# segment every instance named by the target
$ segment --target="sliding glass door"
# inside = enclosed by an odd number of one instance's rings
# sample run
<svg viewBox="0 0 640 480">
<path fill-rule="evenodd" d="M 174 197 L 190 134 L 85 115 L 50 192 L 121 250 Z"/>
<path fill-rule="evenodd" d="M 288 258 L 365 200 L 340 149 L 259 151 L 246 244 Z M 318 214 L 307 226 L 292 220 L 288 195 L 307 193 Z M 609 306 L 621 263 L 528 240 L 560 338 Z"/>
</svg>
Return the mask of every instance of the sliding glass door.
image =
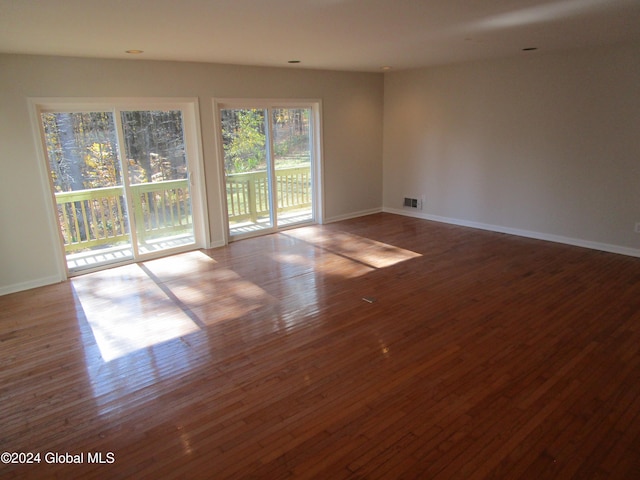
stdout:
<svg viewBox="0 0 640 480">
<path fill-rule="evenodd" d="M 143 254 L 195 243 L 191 202 L 191 190 L 189 182 L 189 165 L 187 161 L 184 137 L 183 114 L 179 109 L 165 111 L 122 111 L 121 116 L 125 152 L 127 160 L 128 184 L 135 227 L 135 234 L 138 253 Z"/>
<path fill-rule="evenodd" d="M 222 136 L 224 147 L 224 166 L 229 226 L 230 234 L 235 235 L 273 228 L 271 189 L 272 185 L 270 171 L 268 142 L 267 111 L 259 109 L 221 109 Z"/>
<path fill-rule="evenodd" d="M 318 149 L 314 144 L 314 106 L 293 107 L 289 108 L 270 106 L 259 108 L 236 108 L 232 105 L 221 104 L 219 109 L 222 137 L 227 211 L 230 237 L 238 237 L 262 233 L 315 220 L 316 184 L 314 161 Z"/>
<path fill-rule="evenodd" d="M 273 146 L 273 166 L 275 174 L 278 225 L 285 226 L 313 220 L 313 181 L 311 131 L 311 108 L 278 108 L 271 111 Z"/>
<path fill-rule="evenodd" d="M 123 167 L 118 146 L 115 116 L 113 111 L 96 111 L 76 112 L 55 111 L 41 113 L 48 164 L 55 198 L 58 225 L 63 239 L 68 268 L 71 272 L 113 262 L 125 261 L 133 258 L 130 216 L 125 193 Z"/>
<path fill-rule="evenodd" d="M 185 118 L 185 114 L 193 114 L 188 108 L 177 107 L 163 109 L 87 108 L 81 109 L 39 108 L 41 131 L 51 179 L 59 228 L 65 251 L 67 268 L 70 273 L 96 269 L 109 264 L 131 261 L 154 255 L 196 248 L 196 236 L 192 201 L 194 197 L 190 180 L 191 156 L 197 156 L 190 138 L 196 133 L 184 127 L 193 123 Z"/>
</svg>

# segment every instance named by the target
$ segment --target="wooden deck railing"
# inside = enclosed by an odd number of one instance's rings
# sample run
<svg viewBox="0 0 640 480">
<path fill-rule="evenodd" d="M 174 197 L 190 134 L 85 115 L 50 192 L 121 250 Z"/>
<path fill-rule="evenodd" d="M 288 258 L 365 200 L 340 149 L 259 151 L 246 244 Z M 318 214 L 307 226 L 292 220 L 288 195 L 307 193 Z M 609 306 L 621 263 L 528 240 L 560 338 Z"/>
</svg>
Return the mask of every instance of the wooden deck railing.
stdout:
<svg viewBox="0 0 640 480">
<path fill-rule="evenodd" d="M 60 227 L 64 238 L 65 252 L 70 253 L 98 246 L 129 240 L 129 226 L 127 220 L 123 186 L 55 193 Z M 188 181 L 184 179 L 135 185 L 131 186 L 133 208 L 139 223 L 137 233 L 139 242 L 143 242 L 148 238 L 166 236 L 188 232 L 192 227 L 192 223 Z"/>
<path fill-rule="evenodd" d="M 138 238 L 141 242 L 146 238 L 173 235 L 187 232 L 192 230 L 191 206 L 187 179 L 140 184 L 132 186 L 133 200 L 135 215 L 138 220 Z M 144 219 L 141 226 L 139 219 Z"/>
<path fill-rule="evenodd" d="M 65 251 L 71 253 L 90 248 L 129 240 L 129 226 L 126 216 L 124 188 L 120 186 L 55 193 L 59 222 L 64 239 Z M 192 229 L 192 222 L 188 179 L 139 184 L 131 186 L 133 208 L 138 227 L 137 235 L 139 243 L 154 238 L 185 233 Z M 258 217 L 269 212 L 268 184 L 267 173 L 263 171 L 227 175 L 226 180 L 229 220 L 234 222 L 246 220 L 257 221 Z M 312 191 L 310 170 L 308 166 L 276 170 L 277 209 L 279 213 L 311 206 Z"/>
<path fill-rule="evenodd" d="M 230 174 L 226 176 L 227 203 L 229 219 L 235 221 L 249 220 L 256 223 L 258 217 L 269 213 L 268 179 L 266 171 L 255 171 L 257 172 Z M 276 180 L 277 204 L 278 213 L 304 208 L 311 206 L 312 190 L 310 166 L 281 169 L 275 171 Z"/>
</svg>

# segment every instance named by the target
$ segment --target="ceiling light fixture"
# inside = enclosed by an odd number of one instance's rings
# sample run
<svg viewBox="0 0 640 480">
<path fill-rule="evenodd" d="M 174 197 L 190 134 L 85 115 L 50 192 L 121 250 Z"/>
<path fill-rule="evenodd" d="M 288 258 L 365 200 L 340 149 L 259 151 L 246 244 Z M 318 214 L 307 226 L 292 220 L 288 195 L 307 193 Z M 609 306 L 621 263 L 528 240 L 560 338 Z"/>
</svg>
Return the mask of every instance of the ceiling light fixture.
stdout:
<svg viewBox="0 0 640 480">
<path fill-rule="evenodd" d="M 133 49 L 129 49 L 131 50 L 126 50 L 125 53 L 130 54 L 131 54 L 135 55 L 144 53 L 144 51 L 143 50 Z"/>
<path fill-rule="evenodd" d="M 393 68 L 390 66 L 383 66 L 382 65 L 381 70 L 387 72 L 385 71 L 389 71 Z"/>
</svg>

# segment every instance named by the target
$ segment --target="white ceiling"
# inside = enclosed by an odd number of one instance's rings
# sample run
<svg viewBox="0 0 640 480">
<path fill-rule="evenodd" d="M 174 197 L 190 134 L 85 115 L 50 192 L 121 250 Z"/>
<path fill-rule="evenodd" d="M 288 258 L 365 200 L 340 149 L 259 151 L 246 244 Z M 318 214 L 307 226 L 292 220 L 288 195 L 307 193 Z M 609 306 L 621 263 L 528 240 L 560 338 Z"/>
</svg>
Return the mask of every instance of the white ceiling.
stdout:
<svg viewBox="0 0 640 480">
<path fill-rule="evenodd" d="M 540 52 L 640 40 L 640 0 L 276 0 L 0 0 L 0 52 L 111 58 L 132 58 L 124 50 L 139 49 L 145 52 L 135 58 L 362 71 L 380 71 L 381 66 L 392 66 L 394 70 L 504 56 L 536 54 L 522 51 L 525 47 L 537 47 Z M 288 60 L 301 60 L 299 66 L 288 65 Z"/>
</svg>

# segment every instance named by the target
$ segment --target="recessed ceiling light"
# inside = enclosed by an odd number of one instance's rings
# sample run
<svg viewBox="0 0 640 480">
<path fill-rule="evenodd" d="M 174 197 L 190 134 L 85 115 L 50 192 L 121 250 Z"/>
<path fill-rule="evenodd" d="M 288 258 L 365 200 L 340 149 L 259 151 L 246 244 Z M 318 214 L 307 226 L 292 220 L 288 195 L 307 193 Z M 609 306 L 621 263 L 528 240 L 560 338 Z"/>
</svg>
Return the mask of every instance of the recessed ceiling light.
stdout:
<svg viewBox="0 0 640 480">
<path fill-rule="evenodd" d="M 381 69 L 383 71 L 389 71 L 393 68 L 390 66 L 382 66 Z"/>
<path fill-rule="evenodd" d="M 133 49 L 129 49 L 131 50 L 126 50 L 126 52 L 125 53 L 137 55 L 138 54 L 142 54 L 143 52 L 143 50 Z"/>
<path fill-rule="evenodd" d="M 299 60 L 289 60 L 288 63 L 291 64 L 298 64 L 302 62 Z"/>
</svg>

